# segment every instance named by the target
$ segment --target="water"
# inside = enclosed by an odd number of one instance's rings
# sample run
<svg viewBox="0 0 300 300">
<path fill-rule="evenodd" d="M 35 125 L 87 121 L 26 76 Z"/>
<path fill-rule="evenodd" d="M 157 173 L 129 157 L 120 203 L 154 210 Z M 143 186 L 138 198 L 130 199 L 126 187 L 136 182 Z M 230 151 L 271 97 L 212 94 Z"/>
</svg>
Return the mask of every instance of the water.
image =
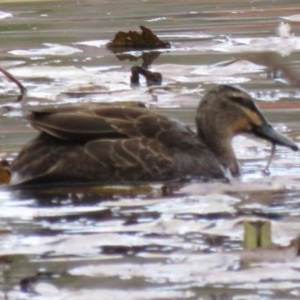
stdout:
<svg viewBox="0 0 300 300">
<path fill-rule="evenodd" d="M 270 177 L 263 174 L 271 148 L 269 144 L 243 136 L 234 139 L 234 146 L 244 175 L 230 184 L 219 183 L 157 184 L 139 186 L 93 187 L 87 186 L 26 190 L 19 190 L 3 187 L 0 192 L 0 299 L 219 299 L 298 299 L 300 291 L 299 270 L 299 258 L 291 257 L 283 250 L 275 254 L 275 263 L 259 252 L 256 263 L 244 265 L 242 257 L 243 219 L 269 219 L 272 223 L 274 242 L 286 247 L 300 232 L 299 210 L 299 155 L 279 146 L 270 168 Z M 283 77 L 274 78 L 274 71 L 264 64 L 259 52 L 272 50 L 285 63 L 299 69 L 299 21 L 300 7 L 297 1 L 200 1 L 146 1 L 86 1 L 4 1 L 0 7 L 0 19 L 1 65 L 21 80 L 28 90 L 27 108 L 57 103 L 140 101 L 155 109 L 192 125 L 196 106 L 205 89 L 216 83 L 236 84 L 246 89 L 253 95 L 277 130 L 284 133 L 299 143 L 299 89 L 285 82 Z M 170 42 L 172 47 L 166 51 L 115 53 L 109 52 L 104 46 L 120 30 L 139 30 L 138 25 L 148 26 L 163 39 Z M 20 109 L 16 106 L 13 111 L 0 118 L 0 157 L 12 160 L 19 149 L 36 134 L 20 116 Z M 142 81 L 140 89 L 132 90 L 129 84 L 130 67 L 137 64 L 151 65 L 149 69 L 163 73 L 163 84 L 171 86 L 169 91 L 146 92 L 146 84 Z M 14 85 L 1 76 L 0 86 L 2 107 L 8 104 L 8 99 L 19 94 Z M 289 21 L 294 36 L 281 38 L 275 33 L 280 21 Z"/>
</svg>

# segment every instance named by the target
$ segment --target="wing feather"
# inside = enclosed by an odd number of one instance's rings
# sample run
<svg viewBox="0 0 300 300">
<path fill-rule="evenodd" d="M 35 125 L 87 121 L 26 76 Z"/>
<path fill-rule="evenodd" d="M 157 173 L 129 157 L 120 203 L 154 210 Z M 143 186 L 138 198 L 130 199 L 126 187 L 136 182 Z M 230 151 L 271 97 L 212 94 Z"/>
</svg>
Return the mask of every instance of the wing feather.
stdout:
<svg viewBox="0 0 300 300">
<path fill-rule="evenodd" d="M 163 136 L 168 131 L 179 132 L 183 130 L 186 135 L 186 128 L 184 129 L 179 126 L 179 122 L 173 121 L 166 117 L 141 108 L 113 107 L 97 106 L 93 105 L 88 107 L 79 106 L 66 108 L 66 107 L 53 108 L 41 111 L 33 111 L 28 118 L 32 126 L 38 130 L 59 138 L 67 140 L 87 142 L 96 139 L 104 138 L 109 139 L 125 138 L 140 137 L 155 138 Z"/>
<path fill-rule="evenodd" d="M 87 154 L 98 162 L 106 164 L 105 168 L 112 168 L 114 172 L 120 179 L 125 178 L 130 181 L 154 180 L 166 178 L 170 178 L 170 175 L 174 176 L 174 172 L 175 172 L 170 150 L 165 147 L 160 143 L 156 141 L 143 138 L 133 138 L 131 139 L 105 140 L 97 140 L 89 142 L 85 147 L 85 150 Z"/>
</svg>

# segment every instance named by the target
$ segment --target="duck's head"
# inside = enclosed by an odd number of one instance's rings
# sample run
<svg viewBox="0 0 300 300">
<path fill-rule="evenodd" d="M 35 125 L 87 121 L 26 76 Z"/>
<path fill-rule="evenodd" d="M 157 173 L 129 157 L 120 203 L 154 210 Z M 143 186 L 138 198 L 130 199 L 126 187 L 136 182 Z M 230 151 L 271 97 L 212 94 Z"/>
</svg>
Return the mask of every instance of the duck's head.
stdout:
<svg viewBox="0 0 300 300">
<path fill-rule="evenodd" d="M 268 122 L 256 105 L 252 97 L 246 92 L 238 88 L 226 85 L 220 85 L 210 90 L 204 97 L 200 103 L 197 110 L 196 121 L 199 137 L 204 140 L 219 159 L 223 166 L 229 169 L 233 175 L 238 175 L 239 171 L 238 165 L 231 145 L 231 141 L 234 136 L 240 133 L 251 133 L 274 144 L 281 145 L 290 148 L 295 151 L 298 150 L 298 146 L 289 139 L 276 131 Z"/>
</svg>

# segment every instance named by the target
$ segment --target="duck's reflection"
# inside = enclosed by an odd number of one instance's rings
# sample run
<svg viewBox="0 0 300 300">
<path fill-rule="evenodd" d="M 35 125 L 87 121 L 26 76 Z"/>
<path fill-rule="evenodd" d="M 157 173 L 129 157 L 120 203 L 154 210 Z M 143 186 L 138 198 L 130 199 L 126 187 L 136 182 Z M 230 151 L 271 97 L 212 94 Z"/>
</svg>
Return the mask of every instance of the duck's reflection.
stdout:
<svg viewBox="0 0 300 300">
<path fill-rule="evenodd" d="M 122 49 L 117 49 L 111 50 L 112 54 L 113 52 L 117 58 L 121 61 L 129 60 L 131 62 L 136 62 L 141 59 L 142 61 L 141 66 L 144 68 L 148 68 L 151 64 L 152 66 L 153 62 L 164 52 L 158 51 L 144 51 L 138 56 L 128 53 L 123 53 L 129 50 L 125 48 L 124 49 L 120 48 Z"/>
</svg>

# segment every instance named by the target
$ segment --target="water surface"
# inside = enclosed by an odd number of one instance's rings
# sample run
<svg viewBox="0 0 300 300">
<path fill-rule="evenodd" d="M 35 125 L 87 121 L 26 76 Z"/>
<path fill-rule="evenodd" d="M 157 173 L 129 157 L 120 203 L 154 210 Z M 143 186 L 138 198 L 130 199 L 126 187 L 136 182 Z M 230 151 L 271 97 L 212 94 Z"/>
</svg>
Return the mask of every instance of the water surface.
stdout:
<svg viewBox="0 0 300 300">
<path fill-rule="evenodd" d="M 299 155 L 279 146 L 270 169 L 271 175 L 267 176 L 262 172 L 270 154 L 270 145 L 255 139 L 242 136 L 234 139 L 234 145 L 242 166 L 243 176 L 229 184 L 192 182 L 184 185 L 172 183 L 166 187 L 160 183 L 142 186 L 96 187 L 72 187 L 18 190 L 3 187 L 0 192 L 0 299 L 192 299 L 300 299 L 299 258 L 278 254 L 273 261 L 262 258 L 259 262 L 245 265 L 241 259 L 243 232 L 242 222 L 246 219 L 271 220 L 273 230 L 273 241 L 285 247 L 300 233 Z M 260 59 L 260 53 L 268 51 L 294 68 L 299 70 L 300 38 L 299 22 L 300 8 L 298 0 L 276 1 L 185 1 L 102 1 L 1 1 L 0 18 L 1 65 L 21 80 L 28 90 L 27 108 L 44 105 L 89 102 L 141 101 L 149 107 L 193 125 L 195 108 L 205 89 L 218 83 L 234 84 L 245 88 L 254 96 L 275 128 L 299 143 L 299 91 Z M 138 25 L 148 26 L 163 39 L 172 43 L 169 50 L 112 53 L 104 46 L 120 30 L 139 30 Z M 0 118 L 1 158 L 12 160 L 21 147 L 36 134 L 20 116 L 20 110 L 17 105 L 13 111 Z M 140 89 L 132 89 L 129 84 L 130 67 L 137 64 L 144 65 L 163 74 L 164 85 L 172 85 L 171 91 L 159 91 L 149 94 L 143 80 Z M 14 85 L 1 76 L 1 106 L 7 105 L 8 99 L 19 94 Z M 290 23 L 294 35 L 280 38 L 275 30 L 283 20 Z"/>
</svg>

